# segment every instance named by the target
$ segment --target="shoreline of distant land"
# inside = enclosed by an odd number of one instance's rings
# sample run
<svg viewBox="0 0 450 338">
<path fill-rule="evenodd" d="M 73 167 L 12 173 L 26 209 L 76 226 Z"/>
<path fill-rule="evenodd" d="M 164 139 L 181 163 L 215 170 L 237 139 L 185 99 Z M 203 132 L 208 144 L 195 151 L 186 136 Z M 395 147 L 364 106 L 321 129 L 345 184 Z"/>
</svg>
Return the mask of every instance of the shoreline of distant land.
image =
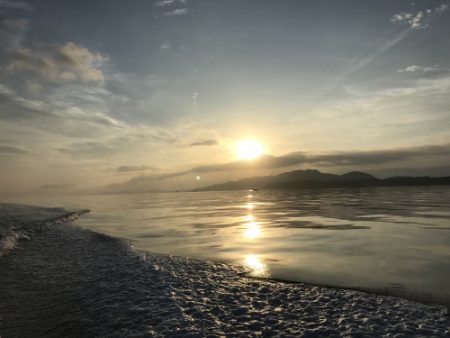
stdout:
<svg viewBox="0 0 450 338">
<path fill-rule="evenodd" d="M 208 191 L 250 190 L 289 189 L 324 188 L 341 188 L 380 187 L 415 186 L 450 185 L 450 176 L 438 177 L 422 176 L 418 177 L 404 176 L 395 176 L 381 179 L 367 173 L 358 171 L 354 171 L 341 175 L 327 173 L 323 173 L 315 169 L 308 169 L 306 170 L 297 170 L 283 173 L 276 175 L 249 177 L 234 181 L 229 181 L 194 189 L 193 192 Z"/>
</svg>

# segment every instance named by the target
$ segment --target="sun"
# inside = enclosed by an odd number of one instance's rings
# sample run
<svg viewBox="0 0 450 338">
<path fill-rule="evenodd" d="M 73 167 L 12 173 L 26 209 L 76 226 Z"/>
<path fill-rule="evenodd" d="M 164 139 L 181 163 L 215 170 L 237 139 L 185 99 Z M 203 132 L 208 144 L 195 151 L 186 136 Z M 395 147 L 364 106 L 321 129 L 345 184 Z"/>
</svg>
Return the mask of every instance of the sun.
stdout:
<svg viewBox="0 0 450 338">
<path fill-rule="evenodd" d="M 241 140 L 236 142 L 235 149 L 236 155 L 238 159 L 253 159 L 263 154 L 264 149 L 263 145 L 259 142 L 255 140 L 249 139 L 245 139 L 247 140 Z"/>
</svg>

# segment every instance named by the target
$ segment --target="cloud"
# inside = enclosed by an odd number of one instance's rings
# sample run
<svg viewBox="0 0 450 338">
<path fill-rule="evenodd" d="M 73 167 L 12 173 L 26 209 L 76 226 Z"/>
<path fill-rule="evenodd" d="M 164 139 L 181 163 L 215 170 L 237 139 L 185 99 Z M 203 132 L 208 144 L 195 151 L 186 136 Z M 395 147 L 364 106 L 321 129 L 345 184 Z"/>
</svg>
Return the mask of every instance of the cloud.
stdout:
<svg viewBox="0 0 450 338">
<path fill-rule="evenodd" d="M 166 16 L 179 16 L 186 15 L 188 13 L 188 9 L 186 8 L 178 8 L 180 9 L 176 9 L 172 11 L 170 11 L 165 13 Z"/>
<path fill-rule="evenodd" d="M 55 115 L 62 118 L 66 118 L 79 121 L 84 121 L 98 124 L 100 125 L 121 128 L 127 125 L 123 122 L 115 119 L 101 112 L 97 111 L 87 111 L 82 109 L 78 107 L 69 107 L 63 111 L 55 112 Z"/>
<path fill-rule="evenodd" d="M 53 82 L 71 82 L 75 81 L 86 82 L 102 82 L 104 78 L 101 67 L 108 59 L 99 53 L 93 53 L 86 48 L 78 45 L 72 42 L 68 42 L 63 45 L 46 46 L 39 49 L 34 49 L 23 47 L 16 50 L 11 54 L 11 61 L 7 64 L 6 68 L 9 72 L 14 73 L 28 71 L 37 74 L 44 79 Z"/>
<path fill-rule="evenodd" d="M 187 0 L 160 0 L 155 2 L 155 6 L 160 7 L 164 7 L 173 5 L 178 3 L 181 4 L 186 4 L 187 2 Z"/>
<path fill-rule="evenodd" d="M 5 86 L 0 85 L 0 120 L 16 121 L 19 120 L 26 120 L 38 118 L 50 117 L 53 115 L 46 110 L 47 105 L 41 101 L 35 100 L 29 100 L 17 95 L 14 91 Z"/>
<path fill-rule="evenodd" d="M 409 66 L 398 70 L 398 72 L 439 72 L 443 70 L 443 68 L 438 65 L 428 66 L 411 65 Z"/>
<path fill-rule="evenodd" d="M 55 190 L 71 188 L 75 186 L 75 184 L 46 184 L 48 185 L 43 185 L 39 187 L 39 189 L 44 190 Z"/>
<path fill-rule="evenodd" d="M 171 5 L 175 3 L 175 0 L 163 0 L 155 2 L 155 6 L 160 7 L 170 6 Z"/>
<path fill-rule="evenodd" d="M 25 155 L 29 153 L 28 151 L 22 148 L 14 146 L 2 145 L 0 145 L 0 154 L 15 155 Z"/>
<path fill-rule="evenodd" d="M 317 101 L 324 101 L 326 96 L 328 96 L 328 92 L 339 87 L 341 87 L 345 79 L 354 74 L 357 73 L 369 65 L 386 52 L 390 49 L 395 46 L 408 36 L 410 30 L 408 29 L 396 34 L 392 37 L 385 40 L 382 44 L 378 46 L 374 49 L 367 55 L 358 58 L 352 61 L 349 68 L 342 73 L 338 76 L 328 82 L 322 90 L 318 93 L 317 97 Z"/>
<path fill-rule="evenodd" d="M 373 93 L 372 97 L 376 97 L 377 99 L 386 98 L 402 97 L 411 96 L 429 96 L 444 95 L 450 92 L 450 76 L 442 76 L 444 77 L 430 78 L 421 78 L 413 82 L 410 86 L 390 88 Z"/>
<path fill-rule="evenodd" d="M 32 6 L 28 3 L 20 1 L 14 1 L 4 0 L 0 0 L 0 8 L 20 9 L 22 10 L 29 11 L 32 9 Z"/>
<path fill-rule="evenodd" d="M 14 95 L 14 91 L 6 85 L 1 83 L 0 84 L 0 95 L 2 95 L 9 96 Z"/>
<path fill-rule="evenodd" d="M 62 153 L 67 154 L 75 158 L 92 158 L 105 157 L 111 154 L 114 149 L 110 146 L 108 146 L 102 143 L 98 142 L 90 141 L 92 142 L 84 142 L 74 143 L 70 144 L 63 148 L 58 148 L 54 149 Z"/>
<path fill-rule="evenodd" d="M 162 49 L 169 49 L 171 48 L 171 44 L 169 42 L 165 42 L 159 47 Z"/>
<path fill-rule="evenodd" d="M 356 171 L 363 166 L 372 165 L 387 165 L 404 161 L 431 160 L 437 157 L 450 159 L 450 144 L 443 145 L 431 145 L 419 147 L 402 148 L 390 150 L 368 151 L 342 152 L 323 154 L 309 154 L 302 152 L 297 152 L 291 153 L 281 156 L 266 155 L 252 161 L 240 161 L 211 165 L 198 166 L 188 170 L 156 175 L 143 175 L 135 177 L 123 183 L 111 185 L 105 188 L 105 192 L 127 192 L 151 190 L 155 182 L 177 177 L 191 174 L 195 175 L 202 174 L 223 172 L 227 172 L 230 176 L 234 173 L 242 173 L 248 170 L 256 171 L 254 170 L 281 169 L 301 165 L 305 166 L 338 167 L 353 167 Z"/>
<path fill-rule="evenodd" d="M 328 166 L 355 165 L 384 164 L 406 160 L 411 160 L 419 158 L 428 158 L 436 156 L 446 157 L 450 156 L 450 144 L 444 145 L 431 145 L 419 147 L 414 147 L 399 149 L 375 151 L 342 153 L 308 156 L 306 161 L 310 161 L 313 163 L 324 164 Z"/>
<path fill-rule="evenodd" d="M 124 165 L 117 168 L 115 171 L 119 173 L 130 172 L 144 171 L 148 171 L 149 170 L 154 171 L 159 170 L 155 167 L 147 165 L 133 166 L 128 165 Z"/>
<path fill-rule="evenodd" d="M 18 95 L 11 89 L 5 85 L 0 84 L 0 119 L 13 121 L 16 120 L 39 119 L 47 119 L 43 122 L 48 125 L 51 119 L 53 125 L 59 121 L 77 121 L 119 128 L 125 128 L 126 124 L 107 115 L 99 111 L 75 106 L 72 102 L 64 102 L 65 97 L 58 97 L 60 101 L 55 104 L 49 103 L 39 100 L 28 99 Z"/>
<path fill-rule="evenodd" d="M 393 109 L 398 109 L 401 102 L 407 103 L 409 107 L 408 109 L 411 110 L 411 103 L 413 99 L 427 97 L 427 110 L 430 103 L 430 98 L 433 98 L 433 101 L 438 98 L 445 100 L 450 92 L 450 76 L 445 74 L 444 68 L 437 76 L 430 77 L 420 76 L 409 81 L 403 86 L 393 87 L 380 90 L 360 91 L 352 89 L 348 86 L 347 91 L 353 98 L 338 101 L 336 106 L 340 112 L 359 112 L 363 111 L 368 112 L 378 111 L 379 114 L 372 116 L 380 118 L 380 110 L 384 106 L 389 108 L 389 114 L 392 114 Z M 404 114 L 400 115 L 400 111 L 397 111 L 397 120 L 401 120 L 409 116 Z M 393 120 L 387 114 L 384 119 Z M 399 98 L 406 98 L 408 101 L 400 101 Z M 415 72 L 414 67 L 408 72 Z"/>
<path fill-rule="evenodd" d="M 27 31 L 30 22 L 26 19 L 20 18 L 22 19 L 13 19 L 7 18 L 9 19 L 0 19 L 0 43 L 1 49 L 10 51 L 16 49 L 20 44 L 26 31 Z"/>
<path fill-rule="evenodd" d="M 0 83 L 0 135 L 9 131 L 9 125 L 14 126 L 16 131 L 21 131 L 28 134 L 30 130 L 42 136 L 37 140 L 39 144 L 43 138 L 59 139 L 56 153 L 46 155 L 48 159 L 57 154 L 65 154 L 77 159 L 89 159 L 102 158 L 128 152 L 133 148 L 152 147 L 161 147 L 161 144 L 169 144 L 178 142 L 176 137 L 165 129 L 149 125 L 129 123 L 111 116 L 107 107 L 115 102 L 109 98 L 109 93 L 96 86 L 90 89 L 86 86 L 71 84 L 58 85 L 58 90 L 64 93 L 47 95 L 45 101 L 29 99 L 18 95 L 13 89 Z M 33 143 L 28 136 L 23 139 L 28 143 Z M 73 138 L 84 142 L 73 143 Z M 85 94 L 82 90 L 88 90 Z"/>
<path fill-rule="evenodd" d="M 422 22 L 425 16 L 424 12 L 420 11 L 419 12 L 415 14 L 404 12 L 398 13 L 400 14 L 396 14 L 391 18 L 391 22 L 395 23 L 398 22 L 407 23 L 410 27 L 412 29 L 422 29 L 427 27 L 427 25 L 424 25 Z"/>
<path fill-rule="evenodd" d="M 213 146 L 218 144 L 217 140 L 209 139 L 207 140 L 202 140 L 194 142 L 188 145 L 191 147 L 198 146 Z"/>
<path fill-rule="evenodd" d="M 392 16 L 391 18 L 391 22 L 396 23 L 401 23 L 406 24 L 412 29 L 424 29 L 429 25 L 423 22 L 434 13 L 440 14 L 448 9 L 448 4 L 442 4 L 434 9 L 429 9 L 415 13 L 407 12 L 401 12 Z"/>
<path fill-rule="evenodd" d="M 434 11 L 439 12 L 443 12 L 447 10 L 448 8 L 448 4 L 444 4 L 444 3 L 442 4 L 434 9 L 436 10 Z"/>
</svg>

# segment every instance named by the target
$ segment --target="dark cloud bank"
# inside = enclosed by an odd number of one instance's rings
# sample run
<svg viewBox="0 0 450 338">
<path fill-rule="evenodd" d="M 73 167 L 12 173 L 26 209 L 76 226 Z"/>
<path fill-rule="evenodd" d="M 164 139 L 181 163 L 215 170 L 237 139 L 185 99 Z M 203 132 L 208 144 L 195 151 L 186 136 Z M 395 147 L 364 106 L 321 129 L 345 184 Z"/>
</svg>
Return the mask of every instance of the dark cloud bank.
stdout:
<svg viewBox="0 0 450 338">
<path fill-rule="evenodd" d="M 406 166 L 417 161 L 426 161 L 429 167 L 438 167 L 440 163 L 444 160 L 450 163 L 450 144 L 443 145 L 431 145 L 427 146 L 375 151 L 343 152 L 327 154 L 318 154 L 316 155 L 299 152 L 290 153 L 282 156 L 265 155 L 256 160 L 250 161 L 238 161 L 214 165 L 210 165 L 198 166 L 188 170 L 156 175 L 140 175 L 120 184 L 114 184 L 104 188 L 104 192 L 117 193 L 152 191 L 156 182 L 187 175 L 199 175 L 213 173 L 228 173 L 233 174 L 250 171 L 254 172 L 266 170 L 273 170 L 279 172 L 284 168 L 299 166 L 312 168 L 316 167 L 327 168 L 331 170 L 342 168 L 351 168 L 351 170 L 357 170 L 363 167 L 373 166 L 373 167 L 390 165 L 398 163 Z M 406 172 L 409 167 L 405 167 Z M 444 166 L 441 171 L 445 170 Z"/>
</svg>

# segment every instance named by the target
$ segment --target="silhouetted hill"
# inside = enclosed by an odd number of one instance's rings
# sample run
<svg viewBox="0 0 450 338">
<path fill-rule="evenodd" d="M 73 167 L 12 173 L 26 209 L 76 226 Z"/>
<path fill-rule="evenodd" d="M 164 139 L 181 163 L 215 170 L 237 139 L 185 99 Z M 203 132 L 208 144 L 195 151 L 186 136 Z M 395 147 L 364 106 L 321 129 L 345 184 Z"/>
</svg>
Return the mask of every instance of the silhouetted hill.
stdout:
<svg viewBox="0 0 450 338">
<path fill-rule="evenodd" d="M 352 171 L 354 172 L 351 172 L 341 175 L 341 178 L 347 180 L 371 180 L 376 179 L 375 177 L 369 174 L 362 172 L 356 171 Z"/>
<path fill-rule="evenodd" d="M 446 177 L 392 177 L 384 179 L 379 179 L 367 173 L 356 171 L 350 172 L 342 175 L 338 175 L 327 173 L 323 173 L 317 170 L 297 170 L 273 176 L 265 176 L 245 178 L 240 180 L 227 182 L 196 189 L 193 191 L 210 191 L 233 190 L 258 189 L 294 189 L 309 188 L 356 187 L 379 186 L 439 185 L 450 185 L 450 176 Z"/>
</svg>

